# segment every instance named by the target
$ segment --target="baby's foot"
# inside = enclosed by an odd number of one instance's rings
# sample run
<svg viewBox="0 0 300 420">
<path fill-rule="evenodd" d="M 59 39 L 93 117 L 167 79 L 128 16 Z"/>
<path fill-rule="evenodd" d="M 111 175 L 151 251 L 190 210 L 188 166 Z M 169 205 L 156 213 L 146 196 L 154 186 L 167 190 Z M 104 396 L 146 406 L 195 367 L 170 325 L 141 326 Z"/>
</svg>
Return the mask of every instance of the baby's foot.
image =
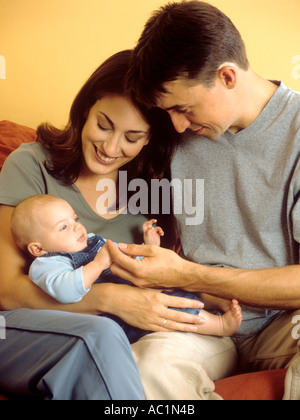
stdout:
<svg viewBox="0 0 300 420">
<path fill-rule="evenodd" d="M 242 310 L 240 306 L 239 305 L 237 300 L 232 300 L 231 306 L 229 310 L 220 317 L 221 325 L 222 323 L 221 331 L 222 331 L 221 335 L 225 337 L 229 337 L 233 335 L 239 328 L 241 324 L 242 320 Z"/>
</svg>

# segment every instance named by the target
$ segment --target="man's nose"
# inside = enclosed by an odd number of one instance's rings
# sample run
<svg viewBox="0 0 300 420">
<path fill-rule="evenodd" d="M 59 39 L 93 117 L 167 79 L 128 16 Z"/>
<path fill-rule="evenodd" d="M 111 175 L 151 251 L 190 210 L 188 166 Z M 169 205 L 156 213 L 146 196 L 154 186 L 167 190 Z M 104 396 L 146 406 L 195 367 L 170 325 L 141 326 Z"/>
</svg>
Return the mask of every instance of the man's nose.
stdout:
<svg viewBox="0 0 300 420">
<path fill-rule="evenodd" d="M 171 119 L 173 124 L 176 131 L 181 134 L 185 132 L 191 125 L 191 123 L 188 119 L 184 114 L 172 113 L 171 114 Z"/>
</svg>

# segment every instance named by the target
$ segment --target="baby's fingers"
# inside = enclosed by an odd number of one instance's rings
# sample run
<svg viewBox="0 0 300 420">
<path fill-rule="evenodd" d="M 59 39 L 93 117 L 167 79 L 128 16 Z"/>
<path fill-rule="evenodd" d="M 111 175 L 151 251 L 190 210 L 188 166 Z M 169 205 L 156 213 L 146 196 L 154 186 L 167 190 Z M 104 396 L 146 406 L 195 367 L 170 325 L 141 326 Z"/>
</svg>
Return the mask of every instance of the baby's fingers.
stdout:
<svg viewBox="0 0 300 420">
<path fill-rule="evenodd" d="M 152 226 L 157 223 L 157 220 L 155 219 L 151 219 L 151 220 L 144 223 L 143 227 L 143 231 L 146 232 L 154 227 Z"/>
<path fill-rule="evenodd" d="M 164 236 L 165 234 L 162 228 L 161 227 L 158 227 L 154 228 L 156 232 L 159 236 Z"/>
</svg>

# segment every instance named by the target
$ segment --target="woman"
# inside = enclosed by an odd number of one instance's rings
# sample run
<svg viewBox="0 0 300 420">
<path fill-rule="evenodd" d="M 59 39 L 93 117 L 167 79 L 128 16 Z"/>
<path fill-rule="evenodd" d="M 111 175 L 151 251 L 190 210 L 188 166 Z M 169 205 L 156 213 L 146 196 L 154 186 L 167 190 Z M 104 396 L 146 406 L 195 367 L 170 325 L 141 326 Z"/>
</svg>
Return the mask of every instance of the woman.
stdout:
<svg viewBox="0 0 300 420">
<path fill-rule="evenodd" d="M 96 190 L 101 179 L 111 179 L 118 187 L 119 169 L 127 170 L 129 181 L 134 178 L 149 179 L 162 176 L 170 161 L 175 144 L 170 135 L 170 125 L 161 114 L 140 108 L 130 100 L 125 91 L 125 79 L 131 56 L 131 51 L 124 51 L 113 56 L 97 69 L 78 94 L 71 108 L 69 123 L 63 131 L 45 124 L 38 127 L 38 142 L 22 146 L 8 158 L 0 176 L 0 274 L 0 315 L 5 317 L 7 329 L 6 340 L 0 340 L 0 389 L 16 394 L 53 399 L 144 399 L 143 393 L 128 342 L 117 324 L 105 318 L 92 316 L 105 312 L 119 317 L 133 326 L 152 331 L 168 331 L 162 326 L 168 312 L 169 330 L 191 331 L 191 325 L 197 321 L 196 316 L 168 309 L 170 307 L 187 307 L 185 299 L 168 296 L 153 290 L 142 290 L 126 285 L 101 284 L 93 286 L 91 291 L 79 304 L 61 305 L 46 295 L 29 280 L 27 258 L 19 252 L 13 242 L 9 228 L 10 218 L 14 207 L 22 200 L 32 195 L 48 193 L 66 199 L 73 206 L 81 220 L 89 231 L 117 241 L 128 242 L 139 242 L 139 233 L 145 218 L 127 213 L 119 201 L 116 206 L 117 211 L 110 213 L 99 207 L 100 192 Z M 196 303 L 192 300 L 189 306 L 193 308 Z"/>
</svg>

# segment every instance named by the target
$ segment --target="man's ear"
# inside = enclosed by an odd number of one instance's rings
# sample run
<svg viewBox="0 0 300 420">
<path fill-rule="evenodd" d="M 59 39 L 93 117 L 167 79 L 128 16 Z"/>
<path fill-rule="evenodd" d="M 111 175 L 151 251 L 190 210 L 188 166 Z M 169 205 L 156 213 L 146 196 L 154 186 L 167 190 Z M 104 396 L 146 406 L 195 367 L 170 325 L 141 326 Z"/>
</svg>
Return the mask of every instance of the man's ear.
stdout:
<svg viewBox="0 0 300 420">
<path fill-rule="evenodd" d="M 40 243 L 36 242 L 31 242 L 27 247 L 28 250 L 31 255 L 36 258 L 41 257 L 41 256 L 46 254 L 47 253 L 42 247 Z"/>
<path fill-rule="evenodd" d="M 232 89 L 236 86 L 237 82 L 237 72 L 236 65 L 234 64 L 228 63 L 224 63 L 219 67 L 218 72 L 218 77 L 221 81 L 228 89 Z"/>
</svg>

